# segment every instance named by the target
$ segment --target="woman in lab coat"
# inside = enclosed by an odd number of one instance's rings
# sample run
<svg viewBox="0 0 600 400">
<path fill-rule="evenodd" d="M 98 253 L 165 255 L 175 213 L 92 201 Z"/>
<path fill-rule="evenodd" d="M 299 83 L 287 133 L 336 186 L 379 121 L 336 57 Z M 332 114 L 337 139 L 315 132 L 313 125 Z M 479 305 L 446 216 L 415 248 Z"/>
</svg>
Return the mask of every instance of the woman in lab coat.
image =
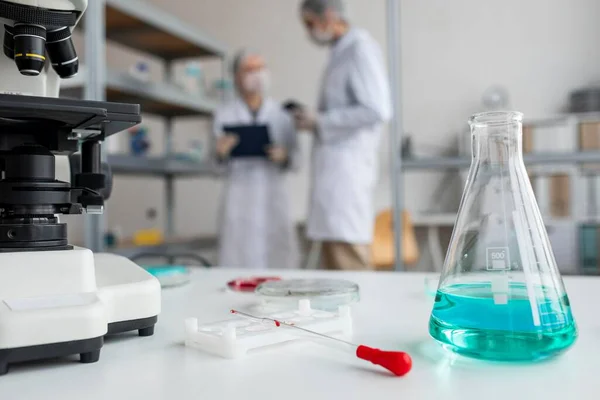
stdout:
<svg viewBox="0 0 600 400">
<path fill-rule="evenodd" d="M 278 103 L 267 96 L 269 77 L 264 60 L 260 55 L 242 51 L 236 58 L 233 67 L 237 92 L 236 98 L 216 112 L 214 127 L 216 138 L 216 155 L 219 166 L 228 175 L 221 210 L 219 266 L 256 269 L 274 269 L 299 267 L 299 246 L 290 210 L 290 204 L 285 184 L 286 174 L 298 166 L 298 147 L 293 118 Z M 226 133 L 224 126 L 254 125 L 268 125 L 272 145 L 267 150 L 268 158 L 231 158 L 230 154 L 238 142 L 237 136 Z"/>
</svg>

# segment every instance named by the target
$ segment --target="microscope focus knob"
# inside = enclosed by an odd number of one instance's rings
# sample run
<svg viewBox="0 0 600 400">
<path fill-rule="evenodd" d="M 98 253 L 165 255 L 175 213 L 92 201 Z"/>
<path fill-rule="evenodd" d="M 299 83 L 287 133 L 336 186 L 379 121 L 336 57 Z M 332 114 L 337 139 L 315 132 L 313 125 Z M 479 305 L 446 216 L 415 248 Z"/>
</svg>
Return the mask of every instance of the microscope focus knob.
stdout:
<svg viewBox="0 0 600 400">
<path fill-rule="evenodd" d="M 101 174 L 85 174 L 81 172 L 81 154 L 77 153 L 70 156 L 69 160 L 71 172 L 71 181 L 74 186 L 84 186 L 97 191 L 101 194 L 104 200 L 108 200 L 112 194 L 113 182 L 113 177 L 112 170 L 109 164 L 105 162 L 101 162 Z"/>
</svg>

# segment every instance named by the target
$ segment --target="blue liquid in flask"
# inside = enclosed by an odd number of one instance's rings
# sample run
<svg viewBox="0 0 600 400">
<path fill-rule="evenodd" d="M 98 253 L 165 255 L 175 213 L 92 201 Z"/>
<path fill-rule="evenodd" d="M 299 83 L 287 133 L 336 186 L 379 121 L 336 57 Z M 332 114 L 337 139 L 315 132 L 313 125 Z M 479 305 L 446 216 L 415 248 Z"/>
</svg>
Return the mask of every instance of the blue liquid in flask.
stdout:
<svg viewBox="0 0 600 400">
<path fill-rule="evenodd" d="M 479 359 L 498 361 L 535 361 L 545 359 L 559 354 L 572 346 L 577 337 L 577 328 L 572 315 L 568 297 L 563 293 L 557 298 L 556 291 L 537 286 L 528 288 L 524 283 L 511 283 L 506 301 L 494 300 L 491 283 L 483 283 L 459 284 L 441 288 L 437 292 L 429 326 L 430 335 L 447 348 L 461 355 Z"/>
</svg>

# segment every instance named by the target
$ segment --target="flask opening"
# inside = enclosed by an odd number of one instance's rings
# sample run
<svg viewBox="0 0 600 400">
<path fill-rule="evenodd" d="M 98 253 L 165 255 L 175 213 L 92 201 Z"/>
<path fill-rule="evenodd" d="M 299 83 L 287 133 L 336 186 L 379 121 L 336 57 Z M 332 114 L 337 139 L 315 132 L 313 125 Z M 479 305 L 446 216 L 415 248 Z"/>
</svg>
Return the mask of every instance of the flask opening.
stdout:
<svg viewBox="0 0 600 400">
<path fill-rule="evenodd" d="M 473 115 L 469 122 L 471 128 L 473 152 L 473 160 L 479 163 L 491 165 L 508 165 L 511 160 L 517 163 L 522 163 L 522 126 L 523 114 L 515 111 L 495 111 L 491 112 L 485 112 Z"/>
<path fill-rule="evenodd" d="M 517 123 L 522 123 L 523 119 L 523 113 L 518 112 L 514 111 L 495 111 L 491 112 L 484 112 L 476 114 L 471 117 L 469 121 L 469 125 L 473 128 L 489 126 L 499 126 L 512 124 Z"/>
</svg>

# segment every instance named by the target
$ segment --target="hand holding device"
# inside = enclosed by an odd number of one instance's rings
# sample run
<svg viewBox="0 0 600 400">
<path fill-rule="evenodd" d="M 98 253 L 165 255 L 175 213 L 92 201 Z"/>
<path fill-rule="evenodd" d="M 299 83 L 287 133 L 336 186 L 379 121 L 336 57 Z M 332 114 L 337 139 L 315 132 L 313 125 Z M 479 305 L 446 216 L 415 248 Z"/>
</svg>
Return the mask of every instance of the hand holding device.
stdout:
<svg viewBox="0 0 600 400">
<path fill-rule="evenodd" d="M 229 157 L 233 149 L 239 142 L 239 137 L 234 134 L 226 134 L 217 139 L 216 148 L 217 155 L 220 157 L 225 158 Z"/>
<path fill-rule="evenodd" d="M 286 148 L 281 146 L 272 146 L 267 148 L 268 159 L 277 164 L 284 164 L 288 159 L 288 152 Z"/>
<path fill-rule="evenodd" d="M 316 115 L 310 112 L 305 109 L 298 109 L 293 112 L 297 130 L 302 131 L 313 133 L 316 131 L 317 126 L 317 122 Z"/>
</svg>

